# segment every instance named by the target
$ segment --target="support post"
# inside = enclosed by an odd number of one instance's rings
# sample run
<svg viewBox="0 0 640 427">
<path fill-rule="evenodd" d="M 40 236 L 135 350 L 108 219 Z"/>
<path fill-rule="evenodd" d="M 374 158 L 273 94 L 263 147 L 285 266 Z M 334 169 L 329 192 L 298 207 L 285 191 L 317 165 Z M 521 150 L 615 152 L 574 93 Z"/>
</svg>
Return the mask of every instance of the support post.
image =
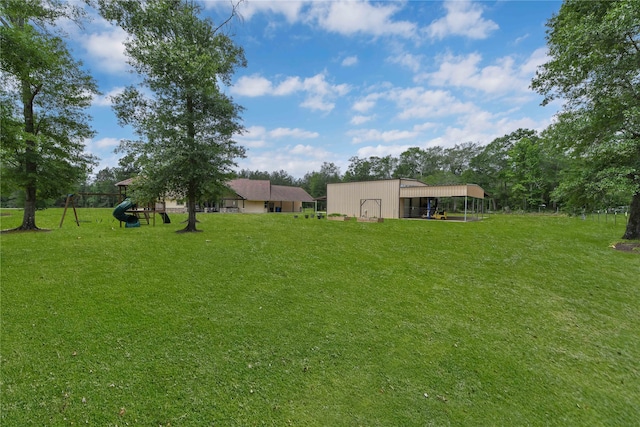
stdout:
<svg viewBox="0 0 640 427">
<path fill-rule="evenodd" d="M 465 223 L 467 220 L 467 210 L 468 200 L 468 196 L 465 195 L 465 204 L 464 219 Z"/>
<path fill-rule="evenodd" d="M 75 194 L 68 194 L 65 203 L 65 205 L 62 217 L 60 223 L 59 228 L 61 228 L 63 224 L 69 204 L 70 202 L 73 209 L 76 224 L 79 226 L 79 221 L 76 210 L 74 198 Z"/>
</svg>

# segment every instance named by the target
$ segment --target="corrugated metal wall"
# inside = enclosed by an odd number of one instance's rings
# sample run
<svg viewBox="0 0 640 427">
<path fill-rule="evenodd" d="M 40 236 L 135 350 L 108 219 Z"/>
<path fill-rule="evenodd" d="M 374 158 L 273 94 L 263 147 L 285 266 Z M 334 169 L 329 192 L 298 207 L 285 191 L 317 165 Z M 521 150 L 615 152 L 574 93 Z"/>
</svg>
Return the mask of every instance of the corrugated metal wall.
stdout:
<svg viewBox="0 0 640 427">
<path fill-rule="evenodd" d="M 462 197 L 466 196 L 483 199 L 484 197 L 484 190 L 480 187 L 474 184 L 468 184 L 466 185 L 431 186 L 425 187 L 403 187 L 400 191 L 400 197 L 404 198 L 421 197 Z"/>
<path fill-rule="evenodd" d="M 403 179 L 327 184 L 327 214 L 337 213 L 352 216 L 366 216 L 370 217 L 379 216 L 383 218 L 398 218 L 412 216 L 410 212 L 406 212 L 405 199 L 417 200 L 421 198 L 466 197 L 484 199 L 484 190 L 476 184 L 437 186 L 429 186 L 419 181 Z"/>
<path fill-rule="evenodd" d="M 367 216 L 371 217 L 378 216 L 384 218 L 399 218 L 400 190 L 400 179 L 389 180 L 327 184 L 327 214 L 337 213 L 352 216 L 360 216 L 365 214 L 361 210 L 361 203 L 364 203 L 363 207 L 367 212 Z M 372 200 L 379 199 L 380 201 L 379 205 Z M 371 200 L 365 202 L 366 198 Z"/>
</svg>

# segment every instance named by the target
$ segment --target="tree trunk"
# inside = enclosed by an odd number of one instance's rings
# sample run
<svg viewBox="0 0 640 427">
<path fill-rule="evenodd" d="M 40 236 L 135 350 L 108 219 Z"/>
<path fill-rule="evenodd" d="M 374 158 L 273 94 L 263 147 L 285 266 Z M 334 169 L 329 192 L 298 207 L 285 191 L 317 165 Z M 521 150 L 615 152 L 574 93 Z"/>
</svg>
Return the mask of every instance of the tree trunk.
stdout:
<svg viewBox="0 0 640 427">
<path fill-rule="evenodd" d="M 33 100 L 38 91 L 32 92 L 28 81 L 21 81 L 22 88 L 23 114 L 25 125 L 25 134 L 31 136 L 26 140 L 25 157 L 25 162 L 24 166 L 27 178 L 27 182 L 25 186 L 25 202 L 23 220 L 22 225 L 16 229 L 21 230 L 38 230 L 35 219 L 36 209 L 37 180 L 36 177 L 37 171 L 36 154 L 35 129 L 33 105 Z"/>
<path fill-rule="evenodd" d="M 196 202 L 195 191 L 193 191 L 193 185 L 190 185 L 187 195 L 187 204 L 188 218 L 186 227 L 179 231 L 184 232 L 197 232 L 196 225 L 197 221 L 196 214 Z"/>
<path fill-rule="evenodd" d="M 628 221 L 625 233 L 622 237 L 623 239 L 634 240 L 640 239 L 640 191 L 633 196 L 630 208 Z"/>
<path fill-rule="evenodd" d="M 17 230 L 38 230 L 35 219 L 36 207 L 36 189 L 35 185 L 28 185 L 25 191 L 25 202 L 22 225 Z"/>
<path fill-rule="evenodd" d="M 196 228 L 196 202 L 195 189 L 196 185 L 192 182 L 190 182 L 187 193 L 188 207 L 188 217 L 187 226 L 181 231 L 186 232 L 194 232 L 198 231 Z M 193 100 L 191 96 L 187 96 L 186 103 L 186 107 L 189 119 L 187 126 L 187 138 L 191 143 L 195 137 L 195 126 L 193 120 L 193 115 L 194 109 L 193 104 Z"/>
<path fill-rule="evenodd" d="M 182 232 L 193 232 L 200 231 L 196 229 L 196 202 L 194 197 L 190 196 L 189 195 L 187 205 L 188 217 L 187 224 L 185 228 L 180 231 Z"/>
</svg>

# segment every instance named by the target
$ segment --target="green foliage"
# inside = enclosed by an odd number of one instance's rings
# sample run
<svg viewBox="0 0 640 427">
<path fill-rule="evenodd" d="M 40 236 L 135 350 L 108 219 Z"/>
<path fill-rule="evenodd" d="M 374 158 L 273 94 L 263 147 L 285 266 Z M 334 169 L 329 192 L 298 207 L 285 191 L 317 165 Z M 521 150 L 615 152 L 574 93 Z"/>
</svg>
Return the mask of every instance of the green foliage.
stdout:
<svg viewBox="0 0 640 427">
<path fill-rule="evenodd" d="M 4 426 L 49 425 L 220 425 L 373 426 L 472 425 L 633 425 L 640 417 L 637 362 L 640 358 L 640 300 L 638 255 L 609 249 L 625 225 L 557 216 L 499 216 L 472 223 L 387 220 L 382 224 L 328 221 L 283 215 L 199 215 L 204 234 L 174 234 L 187 215 L 171 215 L 172 224 L 120 229 L 110 210 L 80 209 L 81 227 L 68 220 L 59 230 L 60 208 L 44 211 L 41 221 L 52 233 L 1 234 L 0 297 L 2 304 L 0 424 Z M 19 223 L 19 215 L 0 217 L 3 229 Z"/>
<path fill-rule="evenodd" d="M 341 182 L 340 169 L 333 163 L 324 162 L 319 172 L 306 173 L 301 184 L 312 197 L 319 197 L 326 196 L 327 190 L 327 184 L 332 183 Z"/>
<path fill-rule="evenodd" d="M 208 19 L 199 18 L 200 7 L 193 2 L 166 0 L 145 4 L 127 1 L 100 2 L 103 15 L 119 24 L 131 36 L 125 44 L 131 65 L 144 77 L 140 88 L 130 87 L 114 98 L 114 108 L 122 125 L 132 125 L 142 139 L 135 141 L 125 141 L 120 149 L 133 156 L 141 172 L 137 192 L 140 196 L 152 200 L 161 195 L 169 194 L 178 198 L 184 197 L 188 202 L 190 213 L 185 231 L 196 231 L 195 210 L 196 203 L 220 191 L 223 184 L 231 177 L 236 158 L 244 156 L 244 150 L 232 138 L 243 130 L 240 120 L 241 107 L 221 90 L 220 83 L 229 85 L 235 68 L 246 65 L 243 50 Z M 149 90 L 154 96 L 145 97 L 142 87 Z"/>
<path fill-rule="evenodd" d="M 376 157 L 371 157 L 368 159 L 361 159 L 356 156 L 349 158 L 350 164 L 344 176 L 343 181 L 348 182 L 369 181 L 377 179 L 373 173 L 372 168 L 372 163 L 374 163 L 379 159 Z"/>
<path fill-rule="evenodd" d="M 350 164 L 343 178 L 344 182 L 377 180 L 395 178 L 411 178 L 434 184 L 445 184 L 460 183 L 465 181 L 464 175 L 468 170 L 473 158 L 481 152 L 480 144 L 467 142 L 459 144 L 449 148 L 431 147 L 424 149 L 417 147 L 410 148 L 404 152 L 397 158 L 390 156 L 381 157 L 373 156 L 366 159 L 355 156 L 349 159 Z"/>
<path fill-rule="evenodd" d="M 419 179 L 439 171 L 443 168 L 444 155 L 442 147 L 430 147 L 423 149 L 417 147 L 413 147 L 400 154 L 398 161 L 398 165 L 393 175 L 397 178 L 412 178 Z"/>
<path fill-rule="evenodd" d="M 57 19 L 78 19 L 79 9 L 69 4 L 55 1 L 25 1 L 3 0 L 0 4 L 0 42 L 2 46 L 0 82 L 1 118 L 2 131 L 0 157 L 3 179 L 2 192 L 20 189 L 25 193 L 25 214 L 21 229 L 35 229 L 35 211 L 38 199 L 55 197 L 71 188 L 85 178 L 90 168 L 95 162 L 95 158 L 84 153 L 84 140 L 93 136 L 93 132 L 88 123 L 90 118 L 83 112 L 91 104 L 92 96 L 98 92 L 94 80 L 82 70 L 81 64 L 73 59 L 61 37 L 55 34 L 53 26 Z"/>
<path fill-rule="evenodd" d="M 266 171 L 258 171 L 260 170 L 253 171 L 242 169 L 237 175 L 238 178 L 245 178 L 255 180 L 266 180 L 270 181 L 272 185 L 294 186 L 298 186 L 298 181 L 292 176 L 284 170 L 276 171 L 270 173 Z"/>
<path fill-rule="evenodd" d="M 589 182 L 580 182 L 580 178 L 595 179 L 596 191 L 594 198 L 600 198 L 603 192 L 613 195 L 629 190 L 632 198 L 629 224 L 624 238 L 640 238 L 640 208 L 640 180 L 640 63 L 640 4 L 637 0 L 619 1 L 584 1 L 570 0 L 563 4 L 558 14 L 549 20 L 547 40 L 551 59 L 541 67 L 531 86 L 545 96 L 545 104 L 557 98 L 565 100 L 564 108 L 557 121 L 549 130 L 548 137 L 557 146 L 576 159 L 572 167 L 590 168 L 585 172 L 570 173 L 570 182 L 563 185 L 562 195 L 569 188 L 590 187 Z"/>
</svg>

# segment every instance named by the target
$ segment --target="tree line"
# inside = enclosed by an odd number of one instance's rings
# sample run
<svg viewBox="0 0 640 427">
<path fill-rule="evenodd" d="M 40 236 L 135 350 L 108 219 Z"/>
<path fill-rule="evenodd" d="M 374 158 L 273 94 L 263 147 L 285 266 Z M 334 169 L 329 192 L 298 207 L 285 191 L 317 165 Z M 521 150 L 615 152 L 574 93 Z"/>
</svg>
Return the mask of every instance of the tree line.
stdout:
<svg viewBox="0 0 640 427">
<path fill-rule="evenodd" d="M 189 215 L 185 231 L 196 231 L 195 205 L 214 198 L 233 176 L 270 179 L 275 184 L 303 186 L 312 196 L 322 196 L 328 183 L 404 177 L 418 179 L 430 184 L 477 183 L 489 193 L 495 208 L 535 209 L 543 204 L 566 209 L 629 206 L 629 218 L 623 239 L 640 239 L 640 15 L 638 0 L 565 0 L 558 12 L 547 21 L 548 62 L 539 67 L 530 87 L 544 97 L 543 105 L 556 101 L 563 104 L 552 125 L 540 133 L 522 128 L 482 146 L 470 141 L 451 147 L 413 147 L 397 156 L 352 158 L 344 174 L 333 163 L 324 163 L 319 170 L 294 180 L 287 172 L 233 171 L 237 160 L 246 154 L 233 138 L 244 130 L 241 121 L 242 107 L 227 95 L 221 85 L 229 86 L 237 68 L 248 66 L 243 51 L 225 31 L 227 24 L 237 16 L 237 3 L 228 17 L 217 22 L 201 16 L 201 6 L 192 0 L 158 0 L 147 2 L 120 0 L 86 0 L 102 17 L 126 32 L 125 53 L 140 81 L 113 99 L 113 108 L 120 124 L 134 127 L 136 139 L 122 141 L 119 150 L 125 155 L 119 167 L 99 171 L 93 183 L 84 182 L 98 160 L 84 153 L 83 141 L 95 135 L 85 111 L 98 91 L 96 83 L 67 49 L 62 31 L 55 26 L 59 21 L 82 23 L 84 11 L 78 3 L 59 0 L 0 0 L 0 130 L 1 195 L 3 204 L 11 203 L 11 194 L 17 191 L 25 209 L 20 230 L 36 230 L 36 210 L 46 200 L 80 189 L 110 188 L 114 181 L 137 175 L 136 194 L 151 199 L 167 193 L 188 201 Z M 107 203 L 95 199 L 87 203 Z"/>
<path fill-rule="evenodd" d="M 405 178 L 416 179 L 430 185 L 479 184 L 488 195 L 492 210 L 509 210 L 538 211 L 542 208 L 572 213 L 610 208 L 628 208 L 629 197 L 627 188 L 587 179 L 577 188 L 567 189 L 570 183 L 566 181 L 579 166 L 566 152 L 554 148 L 553 139 L 544 132 L 540 134 L 532 129 L 519 129 L 511 133 L 495 139 L 486 145 L 468 142 L 445 148 L 437 146 L 428 148 L 412 147 L 397 156 L 350 157 L 347 169 L 343 172 L 333 162 L 324 162 L 318 171 L 307 172 L 302 178 L 296 178 L 285 170 L 267 171 L 241 169 L 233 177 L 269 181 L 275 185 L 296 186 L 304 188 L 312 197 L 318 198 L 326 195 L 327 184 L 333 183 Z M 84 184 L 82 190 L 88 192 L 114 192 L 115 183 L 138 174 L 123 162 L 122 166 L 100 170 L 93 181 Z M 108 206 L 108 198 L 86 197 L 85 206 Z"/>
</svg>

